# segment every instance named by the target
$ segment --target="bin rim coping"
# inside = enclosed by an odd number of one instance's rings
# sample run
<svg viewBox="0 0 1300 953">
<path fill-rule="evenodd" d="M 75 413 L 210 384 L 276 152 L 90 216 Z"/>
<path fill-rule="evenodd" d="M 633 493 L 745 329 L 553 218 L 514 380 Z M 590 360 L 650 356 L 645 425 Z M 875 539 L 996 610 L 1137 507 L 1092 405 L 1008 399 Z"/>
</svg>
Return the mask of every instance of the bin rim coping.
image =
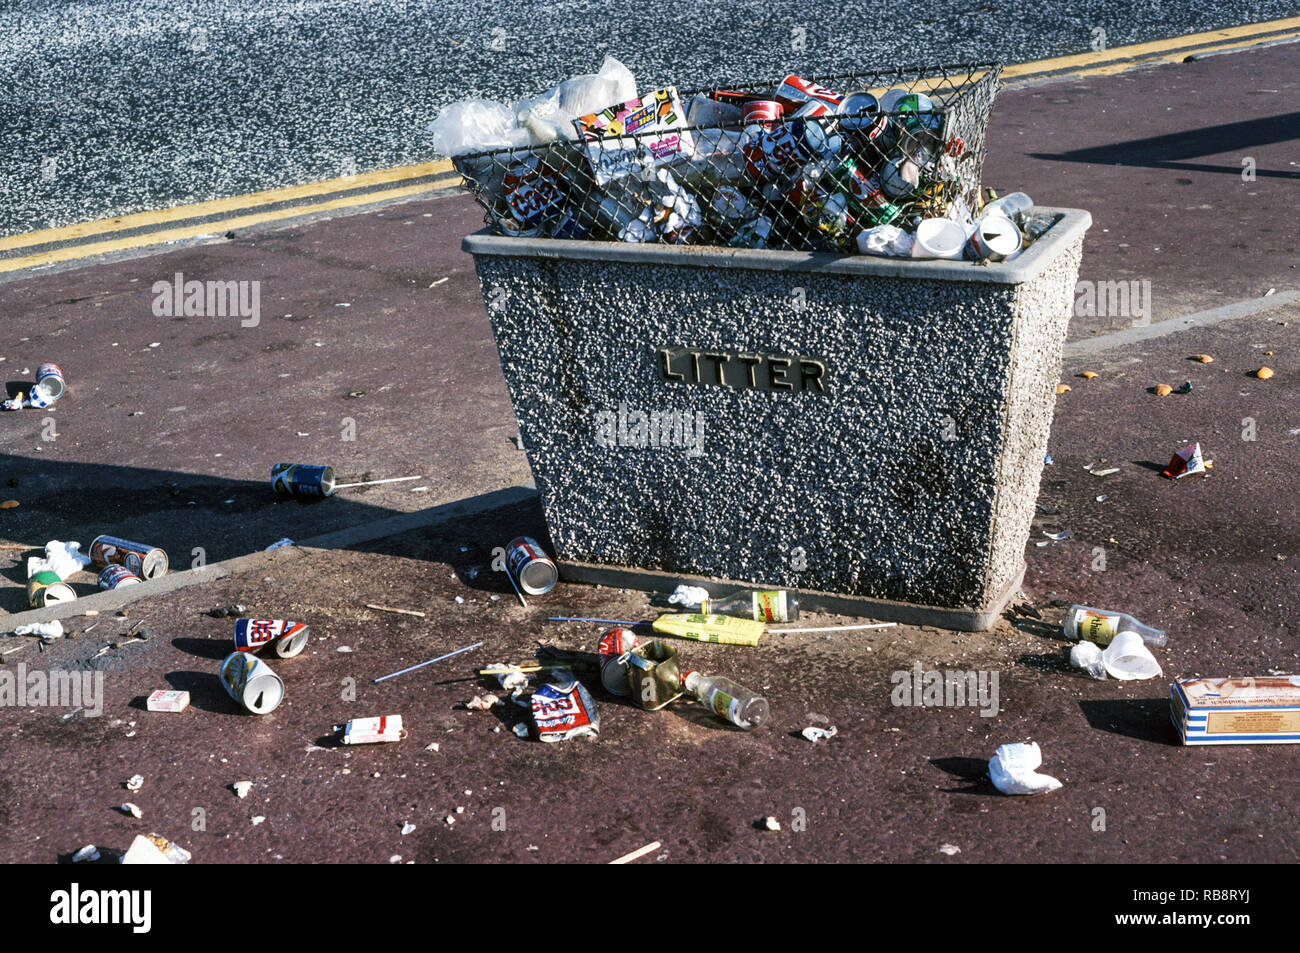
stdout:
<svg viewBox="0 0 1300 953">
<path fill-rule="evenodd" d="M 580 260 L 772 271 L 805 272 L 1018 285 L 1036 278 L 1068 247 L 1074 244 L 1093 223 L 1088 210 L 1038 206 L 1034 211 L 1063 217 L 1014 261 L 983 264 L 964 261 L 934 260 L 778 250 L 743 249 L 706 246 L 643 244 L 540 238 L 523 238 L 495 235 L 486 227 L 463 238 L 462 251 L 477 256 Z"/>
</svg>

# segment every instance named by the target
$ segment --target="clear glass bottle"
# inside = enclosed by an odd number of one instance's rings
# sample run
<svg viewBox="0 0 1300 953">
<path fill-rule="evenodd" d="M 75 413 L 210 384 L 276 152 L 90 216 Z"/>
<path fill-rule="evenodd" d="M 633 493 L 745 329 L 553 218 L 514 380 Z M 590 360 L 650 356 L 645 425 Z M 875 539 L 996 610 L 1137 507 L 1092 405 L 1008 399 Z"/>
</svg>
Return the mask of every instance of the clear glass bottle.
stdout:
<svg viewBox="0 0 1300 953">
<path fill-rule="evenodd" d="M 1020 217 L 1031 213 L 1034 207 L 1032 200 L 1025 192 L 1014 192 L 988 203 L 984 207 L 982 214 L 999 214 L 1015 222 L 1019 221 Z"/>
<path fill-rule="evenodd" d="M 763 725 L 771 714 L 769 704 L 763 697 L 724 677 L 716 676 L 703 676 L 697 671 L 690 671 L 685 674 L 682 684 L 719 717 L 746 731 Z"/>
<path fill-rule="evenodd" d="M 706 599 L 701 605 L 701 614 L 718 614 L 742 617 L 764 622 L 786 622 L 799 619 L 799 602 L 797 596 L 784 590 L 739 592 L 727 596 Z"/>
<path fill-rule="evenodd" d="M 1066 638 L 1075 641 L 1084 639 L 1106 647 L 1121 632 L 1136 632 L 1147 645 L 1159 648 L 1167 644 L 1167 632 L 1143 624 L 1131 615 L 1117 611 L 1072 604 L 1065 617 L 1063 627 Z"/>
</svg>

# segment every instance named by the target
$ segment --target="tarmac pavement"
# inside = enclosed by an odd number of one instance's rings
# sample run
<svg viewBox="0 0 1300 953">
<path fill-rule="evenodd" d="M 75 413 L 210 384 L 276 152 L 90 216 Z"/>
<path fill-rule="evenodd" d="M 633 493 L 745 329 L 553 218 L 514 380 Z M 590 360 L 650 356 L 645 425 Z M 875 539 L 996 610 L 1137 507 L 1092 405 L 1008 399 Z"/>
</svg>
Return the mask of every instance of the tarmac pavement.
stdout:
<svg viewBox="0 0 1300 953">
<path fill-rule="evenodd" d="M 473 673 L 491 662 L 528 659 L 542 641 L 590 653 L 603 626 L 544 621 L 550 614 L 648 620 L 657 610 L 642 593 L 563 584 L 523 608 L 491 561 L 492 549 L 523 532 L 548 543 L 539 507 L 530 499 L 351 546 L 274 550 L 236 574 L 65 623 L 78 634 L 41 649 L 27 639 L 5 639 L 5 665 L 104 673 L 103 715 L 29 707 L 0 710 L 7 771 L 0 780 L 0 861 L 55 861 L 89 843 L 125 849 L 133 834 L 157 831 L 193 851 L 196 862 L 606 860 L 659 840 L 648 861 L 1293 861 L 1295 747 L 1181 748 L 1167 718 L 1171 677 L 1296 671 L 1300 555 L 1295 522 L 1299 305 L 1286 303 L 1252 315 L 1067 359 L 1024 583 L 1025 609 L 982 635 L 915 627 L 766 637 L 758 648 L 674 643 L 691 665 L 758 689 L 772 702 L 772 722 L 750 733 L 732 729 L 691 702 L 647 714 L 596 689 L 601 739 L 545 745 L 513 735 L 524 709 L 467 712 L 460 704 L 491 688 Z M 21 338 L 0 351 L 6 381 L 50 358 L 66 370 L 71 392 L 54 410 L 58 438 L 43 441 L 44 411 L 4 414 L 2 490 L 21 504 L 3 512 L 0 535 L 18 544 L 112 532 L 161 544 L 181 569 L 196 545 L 212 561 L 520 484 L 529 479 L 472 268 L 458 243 L 481 219 L 468 197 L 454 196 L 0 285 L 0 309 Z M 1290 45 L 1132 73 L 1005 91 L 996 103 L 985 182 L 1093 212 L 1081 281 L 1151 280 L 1151 314 L 1077 316 L 1071 340 L 1295 287 L 1294 144 L 1280 137 L 1300 46 Z M 287 701 L 262 719 L 240 714 L 214 675 L 230 644 L 231 622 L 202 613 L 233 602 L 313 627 L 306 653 L 273 666 L 286 682 Z M 1171 632 L 1160 679 L 1094 682 L 1064 665 L 1059 620 L 1069 602 L 1122 608 Z M 152 284 L 185 278 L 261 281 L 261 321 L 154 315 Z M 916 667 L 998 674 L 997 707 L 900 707 L 890 701 L 896 673 Z M 277 460 L 333 462 L 342 478 L 422 476 L 309 505 L 275 501 L 267 482 Z M 1028 800 L 1000 796 L 984 775 L 995 747 L 1035 739 L 1063 790 Z M 333 724 L 376 714 L 403 714 L 410 737 L 393 745 L 340 749 L 329 740 Z M 1215 463 L 1210 475 L 1170 482 L 1159 473 L 1174 451 L 1195 440 Z M 0 551 L 0 609 L 20 610 L 26 550 Z M 144 712 L 142 698 L 159 687 L 190 690 L 193 705 L 181 715 Z M 483 649 L 377 685 L 370 679 L 482 639 Z M 1210 130 L 1246 120 L 1255 138 L 1205 134 L 1207 155 L 1190 154 L 1186 129 Z M 154 637 L 97 655 L 139 621 Z M 798 733 L 810 724 L 836 725 L 838 735 L 813 745 Z M 1237 155 L 1249 148 L 1260 175 L 1244 184 Z M 427 612 L 424 619 L 366 609 L 367 602 Z M 1159 398 L 1150 389 L 1187 380 L 1193 391 Z M 114 810 L 128 799 L 144 810 L 140 821 Z M 244 801 L 227 787 L 240 779 L 255 783 Z M 121 782 L 139 772 L 146 785 L 129 795 Z"/>
</svg>

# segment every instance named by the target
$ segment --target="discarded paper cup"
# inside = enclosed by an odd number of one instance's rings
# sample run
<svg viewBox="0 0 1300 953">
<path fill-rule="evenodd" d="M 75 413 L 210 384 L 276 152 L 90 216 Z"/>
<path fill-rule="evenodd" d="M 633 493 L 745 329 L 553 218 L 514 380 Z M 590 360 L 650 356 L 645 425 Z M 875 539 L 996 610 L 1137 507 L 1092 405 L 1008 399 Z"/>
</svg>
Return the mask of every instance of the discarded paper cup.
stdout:
<svg viewBox="0 0 1300 953">
<path fill-rule="evenodd" d="M 29 606 L 33 608 L 39 608 L 75 600 L 76 595 L 73 589 L 61 580 L 57 573 L 48 570 L 33 574 L 28 581 L 27 590 Z"/>
<path fill-rule="evenodd" d="M 101 569 L 109 565 L 120 565 L 125 567 L 132 573 L 142 579 L 152 579 L 166 574 L 168 567 L 168 559 L 165 552 L 159 548 L 106 535 L 100 535 L 91 542 L 90 555 L 93 566 Z"/>
<path fill-rule="evenodd" d="M 1112 677 L 1122 680 L 1131 680 L 1152 678 L 1161 675 L 1161 668 L 1158 662 L 1146 647 L 1140 635 L 1130 631 L 1117 634 L 1102 654 L 1103 661 L 1107 671 Z"/>
<path fill-rule="evenodd" d="M 234 630 L 235 649 L 240 652 L 259 651 L 268 644 L 272 645 L 277 656 L 285 659 L 294 657 L 302 652 L 308 640 L 310 628 L 305 624 L 287 620 L 271 619 L 244 619 L 236 620 Z"/>
<path fill-rule="evenodd" d="M 520 588 L 529 595 L 541 595 L 550 591 L 558 580 L 558 571 L 555 565 L 536 541 L 528 537 L 517 537 L 508 544 L 506 552 L 506 561 L 507 569 L 517 581 Z"/>
<path fill-rule="evenodd" d="M 637 648 L 628 655 L 628 684 L 634 703 L 643 710 L 659 710 L 682 695 L 683 689 L 676 648 L 660 640 L 653 640 Z"/>
<path fill-rule="evenodd" d="M 97 583 L 100 590 L 110 591 L 122 585 L 140 584 L 141 579 L 124 566 L 115 564 L 105 567 L 98 575 Z"/>
<path fill-rule="evenodd" d="M 278 463 L 273 466 L 271 478 L 272 486 L 277 494 L 304 497 L 329 497 L 334 493 L 336 480 L 333 468 L 326 465 L 317 465 Z"/>
<path fill-rule="evenodd" d="M 950 260 L 961 260 L 967 237 L 966 229 L 953 220 L 942 218 L 929 218 L 923 220 L 917 227 L 911 257 Z"/>
<path fill-rule="evenodd" d="M 248 653 L 236 651 L 227 657 L 221 665 L 220 674 L 221 681 L 232 698 L 250 713 L 260 715 L 273 711 L 283 699 L 284 691 L 283 682 L 263 660 Z"/>
</svg>

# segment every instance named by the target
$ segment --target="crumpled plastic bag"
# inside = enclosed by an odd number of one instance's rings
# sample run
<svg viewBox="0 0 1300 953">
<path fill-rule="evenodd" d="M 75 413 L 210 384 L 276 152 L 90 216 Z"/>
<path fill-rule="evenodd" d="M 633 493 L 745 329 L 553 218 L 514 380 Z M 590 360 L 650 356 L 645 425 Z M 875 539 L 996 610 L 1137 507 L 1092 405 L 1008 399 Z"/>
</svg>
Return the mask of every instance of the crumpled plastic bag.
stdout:
<svg viewBox="0 0 1300 953">
<path fill-rule="evenodd" d="M 530 144 L 529 131 L 516 127 L 515 113 L 506 104 L 485 100 L 465 100 L 452 103 L 442 109 L 428 127 L 432 135 L 432 144 L 435 151 L 447 157 L 496 149 L 525 147 Z"/>
<path fill-rule="evenodd" d="M 543 144 L 559 138 L 576 139 L 578 134 L 572 122 L 579 117 L 637 97 L 634 77 L 626 66 L 608 54 L 597 73 L 577 75 L 535 97 L 520 100 L 514 104 L 515 123 L 527 131 L 533 144 Z"/>
<path fill-rule="evenodd" d="M 90 558 L 80 553 L 80 543 L 53 540 L 46 543 L 45 557 L 29 557 L 28 562 L 28 578 L 40 571 L 53 571 L 63 580 L 90 564 Z"/>
<path fill-rule="evenodd" d="M 1084 639 L 1072 648 L 1069 655 L 1069 660 L 1072 665 L 1087 672 L 1093 679 L 1106 679 L 1106 668 L 1104 663 L 1102 650 L 1094 643 Z"/>
<path fill-rule="evenodd" d="M 861 254 L 895 257 L 909 257 L 912 253 L 914 237 L 903 229 L 890 225 L 881 225 L 862 231 L 857 238 L 858 248 Z"/>
<path fill-rule="evenodd" d="M 999 746 L 994 756 L 989 762 L 989 775 L 996 788 L 1006 795 L 1031 795 L 1049 792 L 1063 786 L 1059 780 L 1036 770 L 1042 764 L 1042 753 L 1037 743 L 1017 743 Z"/>
<path fill-rule="evenodd" d="M 698 608 L 709 596 L 706 588 L 683 585 L 679 585 L 668 598 L 669 603 L 681 605 L 685 608 Z"/>
<path fill-rule="evenodd" d="M 13 630 L 15 635 L 36 635 L 46 640 L 52 640 L 62 637 L 65 632 L 59 619 L 43 623 L 35 623 L 19 626 Z"/>
</svg>

